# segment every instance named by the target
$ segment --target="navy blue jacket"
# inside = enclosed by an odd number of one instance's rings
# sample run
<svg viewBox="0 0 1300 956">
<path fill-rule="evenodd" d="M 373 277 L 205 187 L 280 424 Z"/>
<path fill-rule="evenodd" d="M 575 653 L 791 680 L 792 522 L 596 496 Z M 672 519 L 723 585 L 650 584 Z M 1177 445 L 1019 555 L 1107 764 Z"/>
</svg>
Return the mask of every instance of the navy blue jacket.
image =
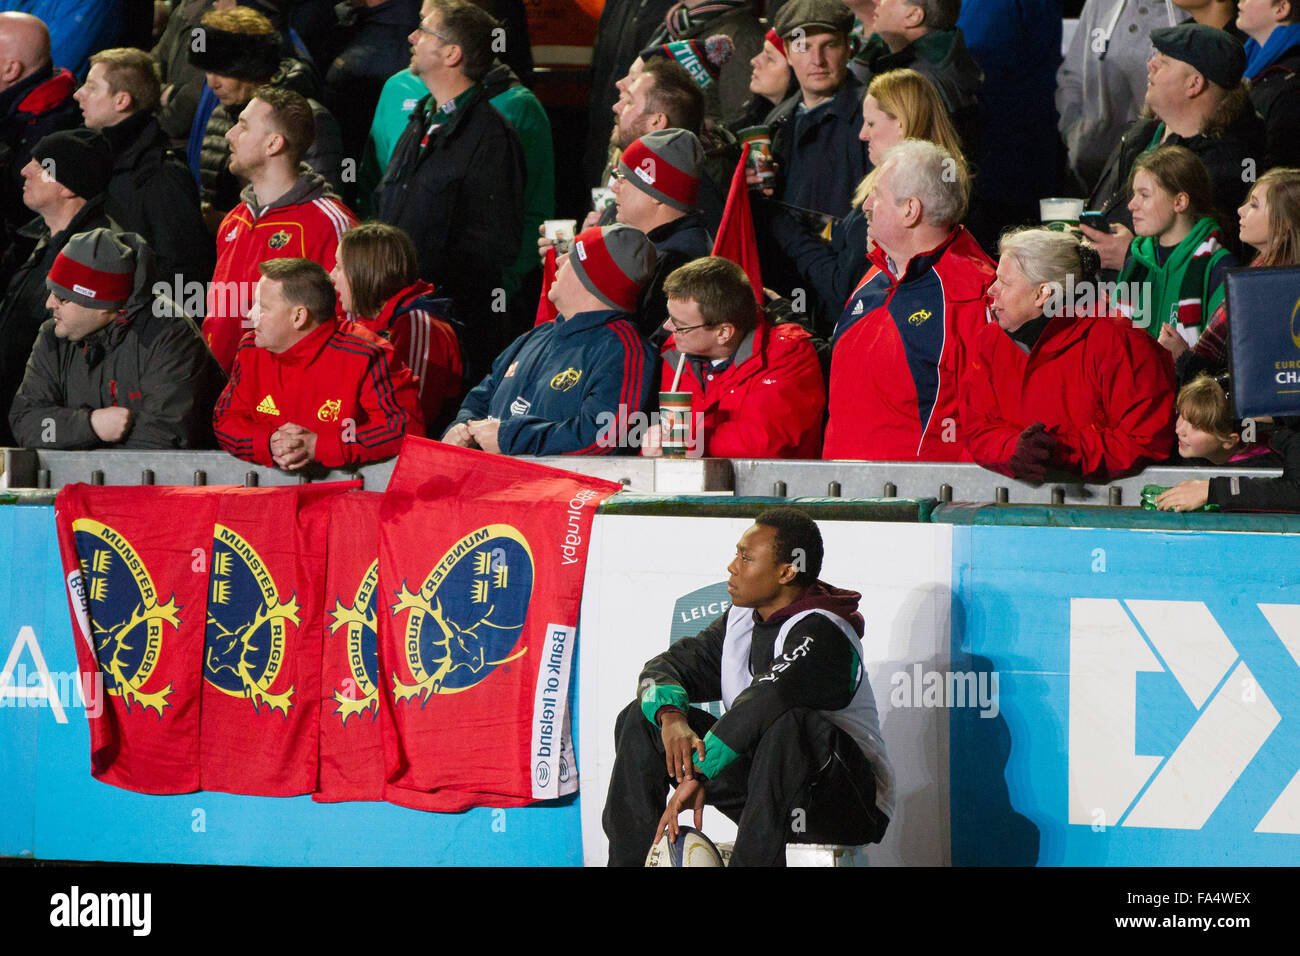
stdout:
<svg viewBox="0 0 1300 956">
<path fill-rule="evenodd" d="M 838 218 L 847 214 L 854 190 L 871 167 L 866 144 L 858 139 L 862 121 L 863 86 L 850 75 L 830 101 L 819 105 L 804 119 L 798 114 L 803 95 L 798 92 L 774 109 L 767 122 L 772 128 L 772 151 L 782 179 L 777 198 L 787 204 L 816 211 Z"/>
<path fill-rule="evenodd" d="M 627 313 L 602 310 L 586 312 L 540 325 L 521 336 L 494 361 L 490 374 L 468 394 L 453 424 L 491 416 L 501 421 L 497 439 L 502 453 L 514 455 L 609 454 L 620 452 L 639 453 L 639 441 L 622 440 L 628 433 L 628 417 L 647 408 L 658 366 Z"/>
</svg>

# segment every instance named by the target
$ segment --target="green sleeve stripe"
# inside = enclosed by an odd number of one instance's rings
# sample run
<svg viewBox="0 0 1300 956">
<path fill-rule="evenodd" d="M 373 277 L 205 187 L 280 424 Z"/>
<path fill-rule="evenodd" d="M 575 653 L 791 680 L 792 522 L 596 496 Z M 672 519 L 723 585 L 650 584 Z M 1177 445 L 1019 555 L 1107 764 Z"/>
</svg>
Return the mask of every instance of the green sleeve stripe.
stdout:
<svg viewBox="0 0 1300 956">
<path fill-rule="evenodd" d="M 713 778 L 738 758 L 739 754 L 709 731 L 704 738 L 705 756 L 702 761 L 697 754 L 693 755 L 693 762 L 703 775 L 709 778 Z"/>
<path fill-rule="evenodd" d="M 689 697 L 682 686 L 671 684 L 651 684 L 643 690 L 641 697 L 641 706 L 643 713 L 650 722 L 657 725 L 656 715 L 660 708 L 667 706 L 674 706 L 680 708 L 684 713 L 689 707 Z"/>
</svg>

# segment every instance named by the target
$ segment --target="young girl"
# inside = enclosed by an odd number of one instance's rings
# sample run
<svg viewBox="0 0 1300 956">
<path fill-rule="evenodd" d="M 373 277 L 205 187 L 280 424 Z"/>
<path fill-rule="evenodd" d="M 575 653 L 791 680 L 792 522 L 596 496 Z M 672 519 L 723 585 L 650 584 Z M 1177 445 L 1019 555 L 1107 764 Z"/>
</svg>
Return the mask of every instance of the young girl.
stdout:
<svg viewBox="0 0 1300 956">
<path fill-rule="evenodd" d="M 1256 181 L 1242 207 L 1238 210 L 1241 242 L 1257 250 L 1252 266 L 1300 265 L 1300 168 L 1276 168 L 1268 171 Z M 1162 330 L 1159 341 L 1174 354 L 1179 382 L 1189 381 L 1202 371 L 1217 373 L 1227 369 L 1228 318 L 1225 305 L 1219 305 L 1208 326 L 1190 351 L 1181 336 Z"/>
<path fill-rule="evenodd" d="M 1212 214 L 1212 184 L 1203 162 L 1185 146 L 1165 146 L 1140 156 L 1134 164 L 1129 205 L 1135 236 L 1119 278 L 1118 308 L 1134 323 L 1162 341 L 1175 333 L 1193 345 L 1223 299 L 1223 277 L 1226 269 L 1238 263 L 1224 246 L 1221 229 Z"/>
<path fill-rule="evenodd" d="M 1276 465 L 1280 456 L 1284 475 L 1277 478 L 1233 478 L 1221 477 L 1185 480 L 1157 495 L 1155 502 L 1158 510 L 1193 511 L 1211 502 L 1224 511 L 1300 511 L 1300 432 L 1280 424 L 1269 433 L 1267 445 L 1243 442 L 1241 424 L 1234 417 L 1222 380 L 1201 375 L 1180 390 L 1177 400 L 1178 419 L 1176 429 L 1180 455 L 1184 458 L 1202 458 L 1214 464 Z M 1271 423 L 1264 421 L 1258 424 L 1264 427 Z"/>
</svg>

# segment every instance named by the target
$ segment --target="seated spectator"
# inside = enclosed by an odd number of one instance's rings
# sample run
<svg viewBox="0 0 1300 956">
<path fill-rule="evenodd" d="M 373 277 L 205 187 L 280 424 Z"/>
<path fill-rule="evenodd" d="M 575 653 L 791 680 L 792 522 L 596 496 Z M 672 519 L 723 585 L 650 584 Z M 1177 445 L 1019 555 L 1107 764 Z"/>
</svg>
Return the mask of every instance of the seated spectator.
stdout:
<svg viewBox="0 0 1300 956">
<path fill-rule="evenodd" d="M 10 403 L 23 378 L 26 364 L 40 327 L 48 316 L 46 280 L 59 252 L 73 235 L 103 226 L 120 232 L 104 211 L 104 199 L 112 165 L 110 144 L 99 132 L 82 128 L 53 133 L 36 143 L 24 169 L 23 201 L 36 217 L 19 231 L 35 247 L 23 262 L 10 270 L 12 275 L 0 306 L 0 445 L 14 444 L 8 429 Z"/>
<path fill-rule="evenodd" d="M 1176 333 L 1193 345 L 1224 297 L 1223 281 L 1226 270 L 1237 265 L 1237 259 L 1224 247 L 1222 232 L 1213 214 L 1212 193 L 1208 174 L 1199 159 L 1183 146 L 1165 146 L 1136 158 L 1129 207 L 1136 235 L 1118 280 L 1120 312 L 1154 337 Z"/>
<path fill-rule="evenodd" d="M 1244 205 L 1238 211 L 1241 242 L 1257 250 L 1251 267 L 1300 265 L 1300 169 L 1279 168 L 1268 171 L 1253 185 Z M 1228 343 L 1228 316 L 1225 302 L 1218 307 L 1204 332 L 1190 350 L 1181 336 L 1162 333 L 1159 340 L 1174 355 L 1178 381 L 1185 384 L 1203 372 L 1218 373 L 1227 371 L 1229 366 Z"/>
<path fill-rule="evenodd" d="M 993 322 L 983 327 L 975 341 L 963 385 L 960 409 L 961 429 L 973 459 L 985 467 L 1027 482 L 1043 482 L 1049 475 L 1062 474 L 1087 481 L 1109 482 L 1169 456 L 1174 438 L 1174 394 L 1171 362 L 1151 337 L 1124 319 L 1094 306 L 1076 311 L 1072 297 L 1097 280 L 1096 254 L 1069 233 L 1032 227 L 1002 237 L 996 280 L 988 291 Z"/>
<path fill-rule="evenodd" d="M 151 250 L 138 235 L 98 228 L 71 237 L 58 255 L 46 280 L 53 317 L 42 325 L 8 418 L 20 445 L 30 448 L 89 449 L 105 447 L 140 449 L 206 448 L 212 445 L 211 412 L 225 379 L 193 322 L 175 302 L 152 293 L 155 275 Z"/>
<path fill-rule="evenodd" d="M 970 459 L 957 426 L 957 403 L 977 334 L 987 321 L 984 296 L 994 277 L 994 264 L 960 223 L 969 201 L 970 181 L 965 169 L 942 145 L 908 139 L 886 153 L 866 202 L 872 248 L 867 272 L 845 306 L 834 334 L 829 387 L 829 420 L 822 454 L 827 459 L 954 461 Z"/>
<path fill-rule="evenodd" d="M 308 258 L 331 270 L 334 265 L 336 247 L 342 234 L 357 223 L 354 216 L 330 190 L 323 177 L 301 165 L 316 130 L 308 102 L 297 93 L 277 87 L 263 87 L 258 89 L 227 135 L 230 146 L 229 168 L 248 181 L 239 204 L 222 220 L 217 239 L 217 261 L 208 293 L 207 314 L 202 326 L 205 337 L 222 368 L 229 371 L 245 330 L 251 289 L 258 281 L 259 264 L 271 258 Z"/>
<path fill-rule="evenodd" d="M 328 275 L 318 263 L 298 257 L 262 262 L 251 319 L 253 330 L 242 339 L 229 382 L 216 405 L 213 425 L 221 448 L 243 460 L 293 471 L 317 462 L 328 469 L 355 465 L 396 455 L 404 434 L 423 435 L 423 421 L 411 372 L 394 356 L 392 346 L 364 328 L 335 318 L 336 297 Z"/>
<path fill-rule="evenodd" d="M 1106 213 L 1110 233 L 1083 226 L 1083 233 L 1096 244 L 1104 270 L 1119 270 L 1133 237 L 1127 205 L 1132 169 L 1138 155 L 1162 145 L 1184 145 L 1201 159 L 1210 175 L 1216 208 L 1229 209 L 1239 206 L 1248 186 L 1244 173 L 1263 156 L 1263 125 L 1250 103 L 1248 86 L 1242 79 L 1246 61 L 1240 43 L 1222 31 L 1195 22 L 1152 31 L 1151 39 L 1156 51 L 1149 64 L 1149 80 L 1145 101 L 1153 115 L 1131 125 L 1109 159 L 1087 208 Z"/>
<path fill-rule="evenodd" d="M 768 224 L 771 234 L 792 262 L 811 293 L 808 311 L 818 332 L 829 336 L 863 271 L 867 254 L 867 219 L 862 207 L 870 190 L 871 172 L 859 183 L 844 218 L 832 226 L 830 244 L 808 229 L 800 219 L 784 211 L 772 216 Z M 898 69 L 873 77 L 862 105 L 863 121 L 860 138 L 867 143 L 870 162 L 878 167 L 887 151 L 906 139 L 925 140 L 943 146 L 964 168 L 965 164 L 959 140 L 932 82 L 912 69 Z"/>
<path fill-rule="evenodd" d="M 745 128 L 763 124 L 773 109 L 798 91 L 798 85 L 785 54 L 784 43 L 774 30 L 768 29 L 763 46 L 750 60 L 749 97 L 735 116 L 728 118 L 727 125 L 734 133 Z"/>
<path fill-rule="evenodd" d="M 789 0 L 776 17 L 775 28 L 785 45 L 788 59 L 799 84 L 799 92 L 781 103 L 766 120 L 772 128 L 772 151 L 778 174 L 775 197 L 786 204 L 836 217 L 841 216 L 848 205 L 854 186 L 869 169 L 865 145 L 860 141 L 862 85 L 848 73 L 848 34 L 854 15 L 838 0 Z"/>
<path fill-rule="evenodd" d="M 608 163 L 597 184 L 612 189 L 621 153 L 637 139 L 648 133 L 668 129 L 684 129 L 700 137 L 705 136 L 705 97 L 701 88 L 679 62 L 667 56 L 655 56 L 646 60 L 636 59 L 628 73 L 616 83 L 620 93 L 613 109 L 616 119 L 607 150 Z M 710 166 L 710 177 L 705 179 L 702 200 L 717 206 L 716 213 L 720 220 L 726 187 L 735 171 L 735 157 L 725 170 Z M 608 225 L 614 221 L 612 209 L 602 213 L 598 210 L 588 215 L 583 224 L 584 229 L 596 225 Z M 712 219 L 712 212 L 705 208 L 706 218 Z"/>
<path fill-rule="evenodd" d="M 207 12 L 202 19 L 205 42 L 201 50 L 190 46 L 190 62 L 206 71 L 208 84 L 220 103 L 206 120 L 201 159 L 201 199 L 211 210 L 210 221 L 217 222 L 240 201 L 239 174 L 229 168 L 230 146 L 226 135 L 258 90 L 264 85 L 296 92 L 307 98 L 313 120 L 313 133 L 302 159 L 337 192 L 341 185 L 342 141 L 339 124 L 314 97 L 318 94 L 316 78 L 308 65 L 294 58 L 281 59 L 282 37 L 270 21 L 258 11 L 241 6 Z"/>
<path fill-rule="evenodd" d="M 1294 4 L 1289 0 L 1239 0 L 1236 24 L 1248 38 L 1243 45 L 1247 60 L 1244 74 L 1250 85 L 1250 100 L 1264 122 L 1266 131 L 1266 145 L 1262 167 L 1300 166 L 1300 23 L 1300 3 Z"/>
<path fill-rule="evenodd" d="M 692 393 L 692 421 L 700 424 L 700 430 L 692 434 L 688 455 L 727 458 L 819 458 L 825 413 L 825 382 L 810 334 L 795 322 L 772 326 L 756 304 L 753 290 L 742 268 L 725 258 L 705 257 L 686 264 L 669 275 L 664 285 L 669 315 L 663 327 L 672 333 L 663 347 L 662 390 L 671 390 L 681 356 L 686 356 L 677 390 Z M 652 456 L 660 454 L 660 428 L 650 428 L 643 439 L 642 454 Z"/>
<path fill-rule="evenodd" d="M 374 198 L 375 217 L 406 232 L 414 241 L 419 259 L 419 275 L 452 301 L 455 315 L 466 327 L 465 343 L 471 367 L 482 371 L 509 340 L 510 324 L 505 312 L 503 274 L 516 261 L 522 236 L 526 174 L 519 136 L 488 101 L 483 83 L 493 64 L 492 42 L 497 23 L 483 10 L 463 0 L 425 0 L 422 20 L 409 39 L 413 47 L 411 70 L 423 80 L 429 92 L 412 113 L 394 151 Z"/>
<path fill-rule="evenodd" d="M 967 152 L 973 153 L 979 126 L 979 93 L 983 78 L 981 70 L 969 53 L 957 22 L 962 0 L 880 0 L 876 7 L 873 34 L 855 58 L 856 74 L 864 85 L 877 75 L 899 68 L 910 68 L 924 75 L 933 83 L 943 102 Z"/>
<path fill-rule="evenodd" d="M 51 133 L 78 126 L 80 115 L 73 97 L 78 80 L 68 70 L 56 68 L 51 60 L 49 31 L 41 19 L 26 13 L 0 12 L 0 228 L 0 241 L 7 245 L 11 240 L 10 233 L 24 225 L 31 217 L 23 202 L 24 169 L 31 157 L 31 146 Z"/>
<path fill-rule="evenodd" d="M 1059 114 L 1058 128 L 1066 146 L 1069 171 L 1077 182 L 1065 193 L 1088 195 L 1095 189 L 1109 156 L 1131 123 L 1137 120 L 1143 107 L 1148 75 L 1148 63 L 1152 49 L 1150 34 L 1157 28 L 1171 27 L 1188 18 L 1187 14 L 1167 2 L 1139 4 L 1112 0 L 1085 0 L 1080 18 L 1057 74 L 1056 106 Z"/>
<path fill-rule="evenodd" d="M 496 359 L 488 376 L 469 393 L 443 442 L 511 455 L 605 454 L 636 451 L 620 447 L 630 417 L 646 409 L 657 369 L 650 352 L 631 320 L 641 291 L 654 273 L 655 246 L 640 232 L 628 226 L 616 225 L 587 230 L 575 237 L 572 250 L 563 257 L 548 295 L 559 311 L 559 317 L 522 335 Z"/>
<path fill-rule="evenodd" d="M 104 209 L 122 229 L 141 235 L 155 253 L 159 278 L 183 290 L 187 281 L 204 282 L 211 276 L 216 252 L 201 215 L 196 185 L 183 161 L 170 152 L 167 138 L 154 116 L 161 92 L 154 62 L 146 53 L 130 48 L 115 48 L 93 54 L 86 81 L 75 95 L 87 128 L 101 130 L 113 150 L 113 167 Z"/>
<path fill-rule="evenodd" d="M 667 276 L 681 265 L 711 253 L 712 240 L 696 207 L 704 155 L 698 139 L 689 131 L 672 129 L 647 134 L 632 143 L 621 155 L 614 187 L 618 222 L 642 231 L 654 245 L 656 253 L 654 274 L 643 290 L 637 309 L 636 322 L 638 329 L 654 346 L 663 340 L 661 329 L 666 313 L 663 286 Z"/>
<path fill-rule="evenodd" d="M 1223 477 L 1185 480 L 1159 494 L 1154 501 L 1158 510 L 1193 511 L 1212 503 L 1224 511 L 1256 511 L 1289 512 L 1300 511 L 1300 435 L 1291 419 L 1272 428 L 1267 421 L 1255 423 L 1257 428 L 1267 428 L 1267 444 L 1242 442 L 1243 423 L 1234 416 L 1226 386 L 1227 376 L 1215 378 L 1201 375 L 1179 390 L 1177 430 L 1180 455 L 1185 458 L 1202 458 L 1215 465 L 1248 463 L 1276 466 L 1275 458 L 1281 457 L 1283 475 L 1277 478 Z"/>
<path fill-rule="evenodd" d="M 463 389 L 464 362 L 456 328 L 447 319 L 451 303 L 437 295 L 433 285 L 418 278 L 418 264 L 414 244 L 402 230 L 380 223 L 367 223 L 350 229 L 340 240 L 331 279 L 339 296 L 340 311 L 353 314 L 356 323 L 392 343 L 395 354 L 409 367 L 416 378 L 416 387 L 428 435 L 439 437 L 456 412 Z"/>
</svg>

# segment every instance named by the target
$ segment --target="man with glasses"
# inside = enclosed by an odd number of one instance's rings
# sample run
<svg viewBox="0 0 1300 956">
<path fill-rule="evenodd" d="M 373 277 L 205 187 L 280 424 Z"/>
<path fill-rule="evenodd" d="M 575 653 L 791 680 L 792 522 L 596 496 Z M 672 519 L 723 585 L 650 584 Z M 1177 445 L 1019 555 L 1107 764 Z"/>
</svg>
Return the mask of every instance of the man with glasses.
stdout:
<svg viewBox="0 0 1300 956">
<path fill-rule="evenodd" d="M 407 231 L 416 244 L 420 277 L 437 285 L 440 294 L 452 300 L 454 316 L 466 326 L 466 351 L 472 367 L 482 374 L 509 338 L 502 273 L 518 254 L 523 225 L 524 159 L 517 134 L 486 99 L 481 82 L 493 64 L 492 40 L 497 24 L 486 12 L 464 0 L 426 0 L 419 25 L 409 38 L 412 48 L 411 71 L 423 80 L 430 93 L 413 111 L 374 197 L 377 219 Z"/>
<path fill-rule="evenodd" d="M 692 393 L 692 422 L 699 422 L 701 434 L 691 436 L 687 453 L 730 458 L 819 458 L 826 407 L 826 386 L 810 334 L 796 323 L 772 325 L 757 306 L 749 279 L 736 263 L 721 257 L 704 257 L 689 263 L 671 273 L 664 284 L 669 317 L 662 327 L 671 335 L 663 348 L 662 389 L 670 390 L 681 354 L 686 356 L 677 390 Z M 650 428 L 642 442 L 643 455 L 660 455 L 661 431 Z"/>
<path fill-rule="evenodd" d="M 654 245 L 657 257 L 654 274 L 642 293 L 637 310 L 636 322 L 640 332 L 657 348 L 665 336 L 661 328 L 666 307 L 663 287 L 666 277 L 678 267 L 711 252 L 712 239 L 696 206 L 704 154 L 699 138 L 685 129 L 668 129 L 648 133 L 635 140 L 625 149 L 615 170 L 613 190 L 617 209 L 617 221 L 641 231 Z"/>
</svg>

